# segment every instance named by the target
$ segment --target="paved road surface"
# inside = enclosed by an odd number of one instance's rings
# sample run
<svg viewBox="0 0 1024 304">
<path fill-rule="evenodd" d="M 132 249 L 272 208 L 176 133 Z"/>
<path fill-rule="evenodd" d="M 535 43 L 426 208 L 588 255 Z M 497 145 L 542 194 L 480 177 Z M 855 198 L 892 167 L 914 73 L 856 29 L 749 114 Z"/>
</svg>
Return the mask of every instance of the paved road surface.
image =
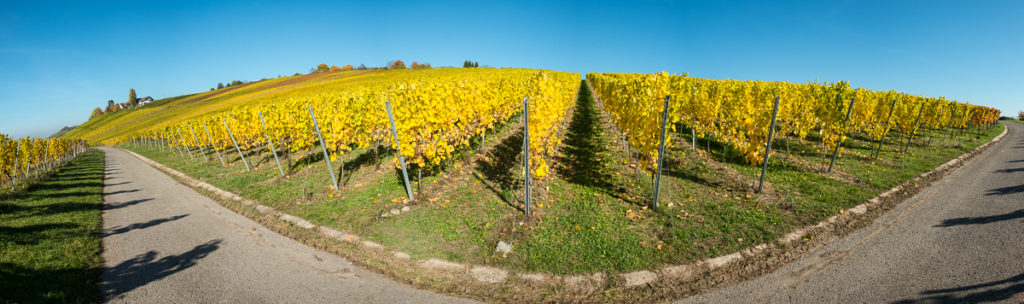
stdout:
<svg viewBox="0 0 1024 304">
<path fill-rule="evenodd" d="M 873 224 L 774 272 L 757 279 L 683 300 L 678 303 L 958 303 L 997 302 L 1024 303 L 1024 125 L 1008 123 L 1009 130 L 1006 138 L 947 177 L 881 217 Z"/>
<path fill-rule="evenodd" d="M 177 182 L 126 153 L 111 149 L 103 149 L 106 154 L 106 175 L 104 182 L 103 239 L 105 267 L 100 288 L 106 300 L 113 302 L 136 303 L 454 303 L 469 301 L 439 295 L 406 286 L 354 266 L 343 258 L 319 251 L 272 232 L 252 221 L 232 212 Z"/>
</svg>

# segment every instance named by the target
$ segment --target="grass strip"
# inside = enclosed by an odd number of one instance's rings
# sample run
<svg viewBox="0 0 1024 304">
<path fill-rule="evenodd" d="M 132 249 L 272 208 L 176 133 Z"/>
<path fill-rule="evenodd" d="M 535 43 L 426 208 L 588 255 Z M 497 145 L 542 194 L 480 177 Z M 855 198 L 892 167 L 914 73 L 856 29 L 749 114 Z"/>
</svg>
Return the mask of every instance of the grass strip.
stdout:
<svg viewBox="0 0 1024 304">
<path fill-rule="evenodd" d="M 97 287 L 102 267 L 101 244 L 101 212 L 103 196 L 104 153 L 97 150 L 89 150 L 47 178 L 21 191 L 0 197 L 0 303 L 84 303 L 97 302 L 101 299 Z"/>
</svg>

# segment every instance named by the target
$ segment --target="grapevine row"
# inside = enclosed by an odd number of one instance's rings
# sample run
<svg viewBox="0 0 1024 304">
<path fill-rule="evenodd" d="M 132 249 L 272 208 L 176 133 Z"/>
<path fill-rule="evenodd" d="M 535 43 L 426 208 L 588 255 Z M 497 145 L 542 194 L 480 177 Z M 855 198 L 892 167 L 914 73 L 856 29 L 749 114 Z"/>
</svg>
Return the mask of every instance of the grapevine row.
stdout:
<svg viewBox="0 0 1024 304">
<path fill-rule="evenodd" d="M 864 132 L 879 142 L 894 128 L 905 134 L 916 134 L 920 129 L 953 128 L 959 129 L 995 123 L 1001 113 L 996 109 L 962 103 L 944 98 L 930 98 L 889 91 L 871 91 L 863 89 L 850 89 L 848 82 L 799 84 L 784 82 L 717 80 L 696 78 L 663 73 L 651 74 L 591 73 L 586 77 L 618 127 L 629 135 L 628 142 L 639 149 L 645 168 L 652 168 L 656 162 L 663 98 L 670 96 L 669 125 L 673 131 L 677 123 L 694 129 L 699 137 L 713 136 L 741 152 L 748 163 L 759 163 L 763 159 L 774 99 L 780 99 L 776 128 L 779 133 L 805 139 L 811 132 L 819 132 L 827 149 L 834 149 L 844 140 L 849 132 Z M 848 123 L 846 119 L 851 101 L 853 105 Z"/>
<path fill-rule="evenodd" d="M 518 69 L 482 69 L 439 69 L 398 73 L 375 82 L 353 82 L 350 86 L 325 88 L 313 94 L 285 99 L 267 99 L 251 104 L 173 124 L 140 131 L 120 139 L 120 143 L 135 140 L 158 140 L 186 148 L 212 146 L 219 151 L 233 150 L 234 146 L 225 126 L 229 126 L 241 149 L 267 145 L 267 136 L 280 148 L 294 152 L 306 149 L 318 143 L 309 109 L 313 111 L 332 159 L 352 150 L 373 147 L 391 141 L 390 125 L 384 105 L 389 100 L 393 108 L 400 147 L 398 152 L 411 162 L 421 167 L 440 164 L 454 155 L 459 148 L 468 146 L 471 140 L 522 113 L 522 99 L 528 96 L 530 104 L 530 135 L 532 171 L 540 179 L 550 170 L 545 159 L 560 141 L 556 134 L 557 128 L 566 118 L 566 111 L 575 103 L 572 99 L 578 88 L 580 76 L 574 73 Z M 260 113 L 266 122 L 266 128 L 261 127 Z"/>
<path fill-rule="evenodd" d="M 78 140 L 52 138 L 46 139 L 25 137 L 27 138 L 16 139 L 0 133 L 0 181 L 8 184 L 13 188 L 17 180 L 37 176 L 57 168 L 59 164 L 73 158 L 84 151 L 86 147 L 84 141 Z"/>
</svg>

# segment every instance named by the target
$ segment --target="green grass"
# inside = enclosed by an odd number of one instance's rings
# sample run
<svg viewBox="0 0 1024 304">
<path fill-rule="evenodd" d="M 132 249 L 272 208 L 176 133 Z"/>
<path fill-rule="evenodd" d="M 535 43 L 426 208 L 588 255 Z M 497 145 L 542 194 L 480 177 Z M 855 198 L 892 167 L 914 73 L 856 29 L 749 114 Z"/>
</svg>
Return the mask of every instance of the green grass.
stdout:
<svg viewBox="0 0 1024 304">
<path fill-rule="evenodd" d="M 53 302 L 59 303 L 98 302 L 100 298 L 97 287 L 102 264 L 100 235 L 104 160 L 103 152 L 96 150 L 89 150 L 57 171 L 54 175 L 15 193 L 6 193 L 0 197 L 0 302 L 25 303 Z"/>
<path fill-rule="evenodd" d="M 620 134 L 584 88 L 564 131 L 564 142 L 552 157 L 553 173 L 534 184 L 534 212 L 528 219 L 522 215 L 522 130 L 516 117 L 488 136 L 483 146 L 479 137 L 456 161 L 424 172 L 422 191 L 410 211 L 386 219 L 378 215 L 403 206 L 405 193 L 392 153 L 384 152 L 378 168 L 372 150 L 351 151 L 332 163 L 336 171 L 344 161 L 347 181 L 337 192 L 329 188 L 330 181 L 317 146 L 289 157 L 289 177 L 280 179 L 272 157 L 264 147 L 245 152 L 251 164 L 258 164 L 253 172 L 246 172 L 236 153 L 228 151 L 229 165 L 223 168 L 211 153 L 211 161 L 194 160 L 154 148 L 130 146 L 132 150 L 226 190 L 308 220 L 356 234 L 410 254 L 417 259 L 440 258 L 461 262 L 500 266 L 521 271 L 560 274 L 578 274 L 599 271 L 620 272 L 699 260 L 733 252 L 750 246 L 772 241 L 800 226 L 818 222 L 932 168 L 983 143 L 1002 131 L 1003 126 L 949 135 L 946 130 L 917 135 L 907 154 L 895 153 L 897 140 L 907 140 L 894 133 L 887 139 L 879 159 L 872 158 L 873 141 L 860 134 L 850 134 L 831 174 L 822 171 L 828 165 L 816 134 L 804 140 L 782 136 L 772 145 L 776 153 L 769 162 L 765 194 L 752 191 L 761 167 L 744 163 L 739 153 L 714 139 L 698 138 L 698 150 L 692 150 L 689 130 L 678 126 L 666 156 L 659 209 L 648 208 L 653 184 L 648 173 L 637 170 L 637 155 L 624 153 Z M 493 252 L 497 241 L 511 242 L 515 248 L 507 258 Z M 416 169 L 410 169 L 413 182 L 416 178 Z"/>
</svg>

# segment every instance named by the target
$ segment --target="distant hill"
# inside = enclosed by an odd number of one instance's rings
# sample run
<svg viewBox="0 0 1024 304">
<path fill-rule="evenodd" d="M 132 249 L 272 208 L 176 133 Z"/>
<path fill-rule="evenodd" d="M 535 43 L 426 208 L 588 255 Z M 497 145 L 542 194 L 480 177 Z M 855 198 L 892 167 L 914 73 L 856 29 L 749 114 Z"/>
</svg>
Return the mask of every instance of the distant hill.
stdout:
<svg viewBox="0 0 1024 304">
<path fill-rule="evenodd" d="M 237 85 L 215 90 L 161 99 L 145 105 L 116 111 L 98 116 L 66 132 L 61 132 L 54 136 L 85 139 L 90 145 L 98 145 L 111 144 L 115 138 L 136 131 L 165 126 L 195 117 L 228 110 L 235 106 L 264 101 L 283 100 L 354 79 L 363 79 L 365 75 L 372 75 L 386 73 L 380 70 L 351 70 L 290 76 L 264 80 Z"/>
<path fill-rule="evenodd" d="M 66 126 L 62 128 L 59 131 L 52 135 L 47 138 L 56 138 L 60 137 L 73 129 L 78 126 Z"/>
</svg>

